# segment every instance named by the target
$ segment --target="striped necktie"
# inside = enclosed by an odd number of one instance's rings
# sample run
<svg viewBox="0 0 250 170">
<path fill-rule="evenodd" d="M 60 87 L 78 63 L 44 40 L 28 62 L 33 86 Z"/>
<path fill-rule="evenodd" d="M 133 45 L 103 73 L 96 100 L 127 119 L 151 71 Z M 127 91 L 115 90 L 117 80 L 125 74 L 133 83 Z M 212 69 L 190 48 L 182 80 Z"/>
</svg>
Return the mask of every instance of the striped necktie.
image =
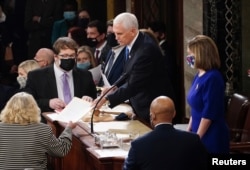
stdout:
<svg viewBox="0 0 250 170">
<path fill-rule="evenodd" d="M 115 52 L 112 51 L 111 55 L 108 61 L 107 69 L 105 73 L 105 74 L 108 78 L 108 76 L 111 70 L 114 60 L 115 56 Z"/>
</svg>

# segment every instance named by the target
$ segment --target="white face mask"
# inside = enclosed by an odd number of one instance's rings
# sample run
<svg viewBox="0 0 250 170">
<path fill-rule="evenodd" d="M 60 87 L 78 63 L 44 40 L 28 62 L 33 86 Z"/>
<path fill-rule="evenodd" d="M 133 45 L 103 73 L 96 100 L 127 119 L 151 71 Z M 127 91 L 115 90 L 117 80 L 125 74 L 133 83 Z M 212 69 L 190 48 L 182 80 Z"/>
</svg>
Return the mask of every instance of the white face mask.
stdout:
<svg viewBox="0 0 250 170">
<path fill-rule="evenodd" d="M 18 84 L 19 82 L 20 88 L 24 88 L 26 86 L 27 78 L 27 77 L 22 76 L 18 76 L 17 79 Z"/>
</svg>

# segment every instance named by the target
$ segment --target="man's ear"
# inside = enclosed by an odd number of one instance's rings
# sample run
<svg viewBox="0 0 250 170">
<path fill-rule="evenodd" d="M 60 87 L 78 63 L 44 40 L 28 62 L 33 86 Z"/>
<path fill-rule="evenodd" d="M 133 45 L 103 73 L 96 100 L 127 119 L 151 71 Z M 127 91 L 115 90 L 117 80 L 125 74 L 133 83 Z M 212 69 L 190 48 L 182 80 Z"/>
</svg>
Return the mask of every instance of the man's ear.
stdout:
<svg viewBox="0 0 250 170">
<path fill-rule="evenodd" d="M 154 120 L 155 120 L 156 116 L 154 113 L 151 113 L 151 119 Z"/>
<path fill-rule="evenodd" d="M 172 116 L 173 119 L 176 115 L 176 111 L 175 111 Z"/>
</svg>

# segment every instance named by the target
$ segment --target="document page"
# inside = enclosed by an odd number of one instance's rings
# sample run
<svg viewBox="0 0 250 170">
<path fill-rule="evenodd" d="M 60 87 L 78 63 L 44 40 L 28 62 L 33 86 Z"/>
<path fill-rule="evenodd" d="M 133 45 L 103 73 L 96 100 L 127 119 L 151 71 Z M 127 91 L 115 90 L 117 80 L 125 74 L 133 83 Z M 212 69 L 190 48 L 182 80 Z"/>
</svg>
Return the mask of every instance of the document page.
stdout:
<svg viewBox="0 0 250 170">
<path fill-rule="evenodd" d="M 107 79 L 106 74 L 105 76 L 102 72 L 102 77 L 104 85 L 102 86 L 107 87 L 111 87 L 111 86 Z"/>
<path fill-rule="evenodd" d="M 47 115 L 53 120 L 55 120 L 68 123 L 69 121 L 76 122 L 91 111 L 93 108 L 91 105 L 91 103 L 83 100 L 77 97 L 74 97 L 66 107 L 60 112 L 59 112 L 52 114 Z"/>
<path fill-rule="evenodd" d="M 102 74 L 101 65 L 102 64 L 98 65 L 98 66 L 93 68 L 89 70 L 92 74 L 93 79 L 96 85 L 97 84 L 98 84 L 100 80 L 102 75 L 100 74 Z"/>
</svg>

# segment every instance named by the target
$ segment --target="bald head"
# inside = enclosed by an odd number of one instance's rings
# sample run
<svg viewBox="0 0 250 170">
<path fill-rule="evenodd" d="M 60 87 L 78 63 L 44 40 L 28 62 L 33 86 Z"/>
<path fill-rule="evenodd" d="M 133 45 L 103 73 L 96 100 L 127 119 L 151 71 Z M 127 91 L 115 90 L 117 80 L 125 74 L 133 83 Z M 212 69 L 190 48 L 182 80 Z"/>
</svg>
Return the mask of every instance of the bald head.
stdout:
<svg viewBox="0 0 250 170">
<path fill-rule="evenodd" d="M 151 119 L 151 123 L 154 125 L 155 125 L 159 123 L 166 122 L 172 123 L 172 119 L 174 118 L 175 114 L 175 107 L 174 103 L 172 99 L 166 96 L 160 96 L 156 98 L 152 101 L 150 108 Z"/>
<path fill-rule="evenodd" d="M 54 61 L 54 54 L 53 50 L 52 50 L 48 48 L 42 48 L 38 50 L 34 58 L 38 63 L 41 67 L 44 67 L 49 65 L 53 63 Z"/>
</svg>

